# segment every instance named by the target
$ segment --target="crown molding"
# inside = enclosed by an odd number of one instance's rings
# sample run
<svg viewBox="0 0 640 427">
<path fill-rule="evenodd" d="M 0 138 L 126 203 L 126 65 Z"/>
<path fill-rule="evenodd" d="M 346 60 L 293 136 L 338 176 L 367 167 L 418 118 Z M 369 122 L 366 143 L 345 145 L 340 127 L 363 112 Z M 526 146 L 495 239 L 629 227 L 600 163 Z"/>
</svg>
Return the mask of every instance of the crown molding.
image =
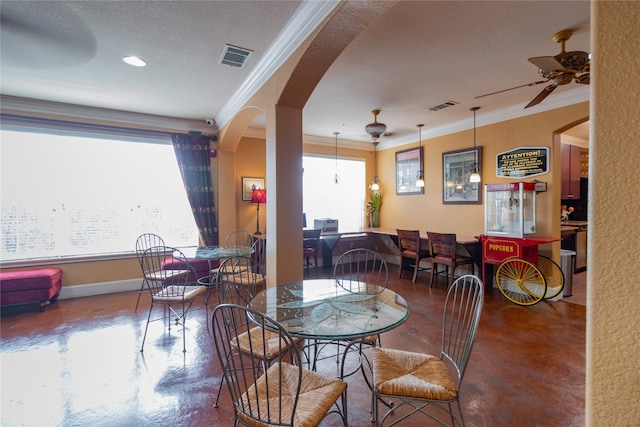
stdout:
<svg viewBox="0 0 640 427">
<path fill-rule="evenodd" d="M 267 50 L 262 58 L 243 83 L 219 112 L 215 119 L 220 128 L 224 127 L 240 110 L 245 104 L 267 81 L 282 65 L 291 55 L 324 20 L 334 9 L 340 5 L 339 1 L 307 1 L 302 2 L 292 17 Z"/>
</svg>

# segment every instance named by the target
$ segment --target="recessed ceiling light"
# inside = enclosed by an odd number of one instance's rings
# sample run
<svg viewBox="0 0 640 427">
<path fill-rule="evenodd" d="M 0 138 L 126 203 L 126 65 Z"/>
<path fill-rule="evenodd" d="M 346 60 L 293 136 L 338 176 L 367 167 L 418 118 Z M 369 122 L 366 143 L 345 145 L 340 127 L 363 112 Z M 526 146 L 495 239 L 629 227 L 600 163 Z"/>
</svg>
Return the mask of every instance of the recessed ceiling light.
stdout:
<svg viewBox="0 0 640 427">
<path fill-rule="evenodd" d="M 126 56 L 122 58 L 122 61 L 129 65 L 130 65 L 138 67 L 142 67 L 146 66 L 146 62 L 139 58 L 135 56 Z"/>
</svg>

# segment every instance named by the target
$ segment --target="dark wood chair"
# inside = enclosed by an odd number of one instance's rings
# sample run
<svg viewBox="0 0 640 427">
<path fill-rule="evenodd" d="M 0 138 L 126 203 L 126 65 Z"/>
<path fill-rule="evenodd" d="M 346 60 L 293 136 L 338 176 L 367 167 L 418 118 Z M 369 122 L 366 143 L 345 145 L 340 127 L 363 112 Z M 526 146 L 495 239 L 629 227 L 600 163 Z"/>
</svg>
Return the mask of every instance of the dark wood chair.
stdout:
<svg viewBox="0 0 640 427">
<path fill-rule="evenodd" d="M 310 264 L 310 258 L 313 257 L 314 259 L 314 266 L 317 270 L 318 262 L 318 254 L 320 250 L 319 246 L 322 229 L 303 229 L 303 255 L 305 259 L 305 269 L 309 270 L 308 269 Z"/>
<path fill-rule="evenodd" d="M 416 281 L 418 270 L 427 270 L 419 267 L 419 264 L 422 259 L 427 259 L 430 255 L 428 249 L 421 249 L 419 230 L 405 230 L 397 229 L 398 245 L 401 253 L 400 278 L 402 278 L 402 274 L 405 268 L 409 266 L 414 266 L 414 271 L 412 281 Z"/>
<path fill-rule="evenodd" d="M 471 275 L 475 274 L 474 262 L 472 258 L 467 256 L 458 255 L 456 250 L 457 244 L 456 233 L 445 233 L 427 232 L 429 251 L 431 259 L 431 273 L 429 285 L 432 286 L 434 278 L 438 273 L 437 266 L 441 264 L 445 265 L 445 273 L 446 271 L 449 287 L 453 282 L 457 266 L 467 265 L 471 265 Z M 449 268 L 451 268 L 451 274 L 449 274 Z"/>
</svg>

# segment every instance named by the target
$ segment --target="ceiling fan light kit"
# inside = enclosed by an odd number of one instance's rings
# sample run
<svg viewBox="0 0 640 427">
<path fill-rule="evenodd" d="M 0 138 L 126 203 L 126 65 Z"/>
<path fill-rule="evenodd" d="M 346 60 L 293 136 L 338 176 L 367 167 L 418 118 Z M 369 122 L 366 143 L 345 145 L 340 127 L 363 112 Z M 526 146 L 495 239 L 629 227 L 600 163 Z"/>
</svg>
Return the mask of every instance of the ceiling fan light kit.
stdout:
<svg viewBox="0 0 640 427">
<path fill-rule="evenodd" d="M 365 126 L 365 130 L 371 137 L 375 142 L 383 135 L 387 128 L 385 124 L 377 122 L 377 117 L 381 110 L 373 110 L 371 111 L 374 116 L 374 122 L 370 123 Z"/>
</svg>

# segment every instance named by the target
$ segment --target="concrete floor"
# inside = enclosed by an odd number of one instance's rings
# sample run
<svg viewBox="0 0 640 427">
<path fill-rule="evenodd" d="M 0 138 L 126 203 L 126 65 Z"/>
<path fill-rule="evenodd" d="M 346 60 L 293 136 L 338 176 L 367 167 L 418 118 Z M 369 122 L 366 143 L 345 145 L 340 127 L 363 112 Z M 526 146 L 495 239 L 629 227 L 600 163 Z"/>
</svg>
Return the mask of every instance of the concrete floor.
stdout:
<svg viewBox="0 0 640 427">
<path fill-rule="evenodd" d="M 161 321 L 150 324 L 144 354 L 139 352 L 150 300 L 145 294 L 138 313 L 134 313 L 137 291 L 54 302 L 44 314 L 33 307 L 3 309 L 1 327 L 1 426 L 141 426 L 152 425 L 175 426 L 233 426 L 233 412 L 227 392 L 223 391 L 219 409 L 212 406 L 221 374 L 203 310 L 192 312 L 187 321 L 187 354 L 182 354 L 182 328 L 176 327 L 167 334 Z M 508 302 L 494 290 L 486 296 L 478 334 L 461 390 L 461 400 L 466 422 L 470 426 L 583 426 L 585 421 L 585 307 L 567 302 L 543 302 L 531 307 L 520 307 Z M 432 288 L 428 288 L 428 273 L 419 273 L 417 283 L 398 278 L 398 266 L 391 266 L 389 286 L 408 300 L 411 310 L 408 320 L 398 328 L 382 335 L 382 346 L 437 353 L 439 349 L 442 310 L 446 286 L 443 280 Z M 347 378 L 349 422 L 352 427 L 370 426 L 370 394 L 360 374 Z M 403 422 L 401 426 L 430 426 L 422 417 Z M 336 416 L 323 421 L 326 426 L 341 425 Z M 336 366 L 328 360 L 321 370 L 330 374 Z M 309 275 L 323 275 L 312 270 Z"/>
</svg>

